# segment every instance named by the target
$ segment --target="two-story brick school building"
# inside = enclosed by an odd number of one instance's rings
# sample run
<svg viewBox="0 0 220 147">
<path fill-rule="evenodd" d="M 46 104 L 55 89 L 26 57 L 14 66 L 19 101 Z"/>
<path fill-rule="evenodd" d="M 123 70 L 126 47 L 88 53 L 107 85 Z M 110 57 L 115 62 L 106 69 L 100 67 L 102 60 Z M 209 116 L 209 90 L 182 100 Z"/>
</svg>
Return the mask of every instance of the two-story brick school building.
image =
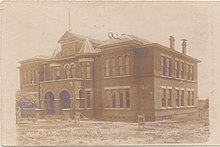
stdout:
<svg viewBox="0 0 220 147">
<path fill-rule="evenodd" d="M 38 108 L 45 112 L 46 115 L 62 115 L 64 110 L 69 110 L 74 111 L 78 107 L 81 112 L 89 118 L 94 118 L 100 120 L 135 121 L 138 113 L 144 113 L 147 120 L 155 120 L 194 113 L 197 111 L 197 85 L 198 81 L 197 74 L 197 65 L 200 61 L 186 54 L 186 40 L 183 39 L 182 46 L 182 52 L 175 51 L 175 41 L 174 37 L 170 36 L 170 47 L 166 47 L 157 43 L 151 42 L 133 35 L 122 34 L 118 39 L 109 39 L 105 41 L 100 41 L 75 34 L 67 30 L 58 42 L 61 44 L 61 51 L 55 51 L 51 57 L 43 56 L 38 56 L 18 62 L 21 64 L 20 68 L 20 88 L 22 92 L 35 94 L 36 98 L 39 101 Z"/>
</svg>

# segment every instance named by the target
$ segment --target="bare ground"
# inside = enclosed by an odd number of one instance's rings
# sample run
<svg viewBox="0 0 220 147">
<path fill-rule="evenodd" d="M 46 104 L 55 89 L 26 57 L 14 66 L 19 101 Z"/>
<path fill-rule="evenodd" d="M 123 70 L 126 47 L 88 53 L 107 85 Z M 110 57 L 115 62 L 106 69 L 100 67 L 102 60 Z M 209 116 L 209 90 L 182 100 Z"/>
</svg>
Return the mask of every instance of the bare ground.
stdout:
<svg viewBox="0 0 220 147">
<path fill-rule="evenodd" d="M 119 122 L 90 121 L 81 121 L 80 126 L 76 126 L 73 120 L 69 121 L 57 120 L 40 120 L 36 123 L 28 121 L 24 121 L 17 125 L 17 144 L 20 145 L 126 145 L 133 144 L 131 145 L 146 144 L 195 144 L 199 143 L 199 144 L 208 142 L 209 130 L 208 120 L 167 120 L 151 122 L 146 122 L 145 129 L 139 131 L 137 123 Z"/>
</svg>

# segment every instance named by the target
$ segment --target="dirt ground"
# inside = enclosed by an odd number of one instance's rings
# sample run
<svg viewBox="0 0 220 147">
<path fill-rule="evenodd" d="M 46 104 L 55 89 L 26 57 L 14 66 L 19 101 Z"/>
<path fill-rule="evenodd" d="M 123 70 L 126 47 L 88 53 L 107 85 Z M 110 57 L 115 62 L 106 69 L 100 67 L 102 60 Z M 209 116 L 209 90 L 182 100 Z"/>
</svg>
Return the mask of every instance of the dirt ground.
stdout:
<svg viewBox="0 0 220 147">
<path fill-rule="evenodd" d="M 209 125 L 207 120 L 166 120 L 150 122 L 145 122 L 145 130 L 138 130 L 138 123 L 118 122 L 91 121 L 81 121 L 78 127 L 73 120 L 68 121 L 60 120 L 42 120 L 34 123 L 30 121 L 24 121 L 17 125 L 17 144 L 20 145 L 132 145 L 155 144 L 199 144 L 208 142 L 209 132 Z"/>
</svg>

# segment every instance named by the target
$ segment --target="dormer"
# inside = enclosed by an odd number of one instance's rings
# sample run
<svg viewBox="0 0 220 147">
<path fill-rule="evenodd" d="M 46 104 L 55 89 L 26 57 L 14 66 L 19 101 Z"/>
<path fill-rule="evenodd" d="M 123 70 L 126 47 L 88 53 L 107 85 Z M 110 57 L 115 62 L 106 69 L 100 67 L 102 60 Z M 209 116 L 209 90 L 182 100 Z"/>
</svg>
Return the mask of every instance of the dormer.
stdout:
<svg viewBox="0 0 220 147">
<path fill-rule="evenodd" d="M 63 36 L 62 36 L 58 42 L 59 43 L 61 44 L 61 54 L 60 52 L 61 58 L 63 58 L 76 55 L 77 54 L 78 54 L 84 42 L 87 37 L 73 33 L 69 31 L 66 31 Z M 89 40 L 90 40 L 93 47 L 94 48 L 101 43 L 99 42 L 101 41 L 95 40 L 90 38 Z"/>
</svg>

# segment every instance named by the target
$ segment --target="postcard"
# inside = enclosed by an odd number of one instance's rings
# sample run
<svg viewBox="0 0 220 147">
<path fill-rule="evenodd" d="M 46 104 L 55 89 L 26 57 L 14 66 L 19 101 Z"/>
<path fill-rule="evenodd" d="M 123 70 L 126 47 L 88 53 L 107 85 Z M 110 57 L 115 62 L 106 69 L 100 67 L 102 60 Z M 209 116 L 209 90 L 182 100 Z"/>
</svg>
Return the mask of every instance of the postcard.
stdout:
<svg viewBox="0 0 220 147">
<path fill-rule="evenodd" d="M 111 1 L 1 1 L 1 8 L 1 133 L 1 145 L 28 146 L 57 146 L 90 145 L 94 146 L 101 145 L 115 146 L 122 145 L 215 145 L 219 144 L 219 106 L 220 102 L 219 95 L 219 59 L 219 18 L 220 2 L 189 2 Z"/>
</svg>

